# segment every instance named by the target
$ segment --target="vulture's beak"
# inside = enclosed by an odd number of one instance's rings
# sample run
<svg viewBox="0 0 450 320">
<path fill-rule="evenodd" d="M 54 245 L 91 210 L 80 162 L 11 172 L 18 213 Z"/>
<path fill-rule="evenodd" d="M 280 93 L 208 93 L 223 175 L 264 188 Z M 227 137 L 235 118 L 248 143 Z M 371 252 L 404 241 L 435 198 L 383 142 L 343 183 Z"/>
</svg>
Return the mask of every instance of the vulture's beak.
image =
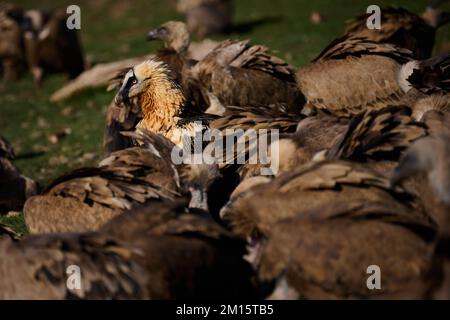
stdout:
<svg viewBox="0 0 450 320">
<path fill-rule="evenodd" d="M 123 103 L 127 105 L 128 103 L 129 105 L 128 90 L 127 88 L 121 88 L 117 94 L 116 95 L 114 99 L 116 105 L 118 106 Z"/>
<path fill-rule="evenodd" d="M 159 28 L 152 30 L 147 33 L 146 37 L 147 41 L 160 40 L 165 36 L 166 32 L 166 30 L 162 28 Z"/>
</svg>

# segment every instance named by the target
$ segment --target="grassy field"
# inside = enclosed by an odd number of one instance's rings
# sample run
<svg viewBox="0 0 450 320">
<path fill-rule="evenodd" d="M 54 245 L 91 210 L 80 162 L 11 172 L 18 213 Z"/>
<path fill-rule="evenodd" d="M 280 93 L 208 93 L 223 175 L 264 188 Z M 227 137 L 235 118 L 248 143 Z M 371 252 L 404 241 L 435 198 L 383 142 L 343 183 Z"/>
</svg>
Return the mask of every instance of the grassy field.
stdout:
<svg viewBox="0 0 450 320">
<path fill-rule="evenodd" d="M 65 79 L 61 76 L 46 77 L 43 88 L 38 91 L 33 89 L 31 75 L 18 82 L 0 84 L 0 133 L 12 142 L 19 156 L 14 163 L 26 175 L 36 180 L 42 185 L 68 170 L 94 164 L 101 158 L 105 110 L 114 94 L 99 90 L 85 92 L 69 100 L 59 104 L 49 103 L 49 96 L 64 83 Z M 334 38 L 341 34 L 346 20 L 363 13 L 370 4 L 402 6 L 415 12 L 422 12 L 426 1 L 399 0 L 395 1 L 351 0 L 236 0 L 235 22 L 239 31 L 230 35 L 214 38 L 220 40 L 228 37 L 236 39 L 250 39 L 255 43 L 267 45 L 278 55 L 299 68 L 312 59 Z M 168 20 L 181 18 L 170 4 L 175 1 L 163 0 L 98 0 L 94 1 L 52 0 L 40 0 L 40 7 L 62 7 L 72 4 L 78 4 L 82 9 L 81 37 L 85 54 L 90 61 L 100 62 L 139 55 L 154 51 L 158 48 L 158 44 L 146 43 L 144 36 L 146 31 Z M 450 27 L 444 27 L 439 32 L 437 48 L 441 48 L 450 37 Z M 71 133 L 53 145 L 49 140 L 49 136 L 67 128 Z M 0 218 L 19 230 L 24 230 L 21 216 L 10 218 Z M 318 10 L 324 17 L 322 24 L 313 25 L 308 18 L 313 10 Z M 28 8 L 36 7 L 36 0 L 17 0 L 13 2 Z"/>
</svg>

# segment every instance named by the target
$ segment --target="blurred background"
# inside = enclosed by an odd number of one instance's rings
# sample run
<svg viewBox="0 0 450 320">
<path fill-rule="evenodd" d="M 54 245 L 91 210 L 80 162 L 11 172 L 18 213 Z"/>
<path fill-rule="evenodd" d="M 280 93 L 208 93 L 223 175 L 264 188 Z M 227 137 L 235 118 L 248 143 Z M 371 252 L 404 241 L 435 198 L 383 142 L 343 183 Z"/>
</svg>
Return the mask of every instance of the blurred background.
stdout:
<svg viewBox="0 0 450 320">
<path fill-rule="evenodd" d="M 12 143 L 17 153 L 15 164 L 24 174 L 44 185 L 50 180 L 70 169 L 94 164 L 101 158 L 106 108 L 114 96 L 114 92 L 107 92 L 103 89 L 89 90 L 60 103 L 50 103 L 49 96 L 67 81 L 65 75 L 53 75 L 45 78 L 40 89 L 34 87 L 32 75 L 28 73 L 17 82 L 1 82 L 0 87 L 0 133 Z M 423 12 L 427 1 L 415 0 L 390 1 L 358 0 L 236 0 L 233 19 L 234 27 L 229 34 L 210 37 L 216 40 L 231 39 L 251 39 L 253 43 L 266 45 L 277 55 L 298 68 L 310 61 L 332 40 L 343 33 L 345 21 L 364 13 L 369 5 L 403 7 L 417 13 Z M 64 8 L 73 3 L 81 7 L 81 29 L 79 33 L 85 58 L 91 64 L 148 54 L 160 48 L 162 44 L 144 41 L 146 32 L 166 21 L 183 18 L 175 9 L 174 0 L 99 0 L 93 1 L 53 0 L 14 0 L 15 4 L 27 9 L 52 8 Z M 449 50 L 450 25 L 438 30 L 436 53 Z"/>
</svg>

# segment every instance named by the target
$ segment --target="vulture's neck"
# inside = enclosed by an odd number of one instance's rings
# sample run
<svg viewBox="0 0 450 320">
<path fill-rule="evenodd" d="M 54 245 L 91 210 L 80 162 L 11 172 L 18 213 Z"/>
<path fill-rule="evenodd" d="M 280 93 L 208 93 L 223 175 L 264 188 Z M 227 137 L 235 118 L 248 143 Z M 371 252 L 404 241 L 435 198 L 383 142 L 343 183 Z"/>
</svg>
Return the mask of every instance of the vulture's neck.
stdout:
<svg viewBox="0 0 450 320">
<path fill-rule="evenodd" d="M 164 85 L 159 84 L 148 90 L 140 96 L 139 101 L 143 115 L 143 119 L 138 126 L 157 133 L 167 136 L 176 128 L 179 116 L 181 115 L 185 107 L 186 101 L 185 97 L 180 87 L 173 83 L 168 83 Z"/>
</svg>

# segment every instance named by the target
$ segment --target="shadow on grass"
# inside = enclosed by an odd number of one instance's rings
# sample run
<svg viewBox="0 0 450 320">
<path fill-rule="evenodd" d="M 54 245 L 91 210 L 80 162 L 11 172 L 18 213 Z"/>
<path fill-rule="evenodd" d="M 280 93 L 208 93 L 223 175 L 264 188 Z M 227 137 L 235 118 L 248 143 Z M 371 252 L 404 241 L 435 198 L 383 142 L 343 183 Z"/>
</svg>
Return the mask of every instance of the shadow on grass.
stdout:
<svg viewBox="0 0 450 320">
<path fill-rule="evenodd" d="M 27 159 L 31 159 L 45 155 L 45 152 L 41 151 L 37 152 L 30 152 L 22 153 L 18 155 L 14 158 L 14 160 Z"/>
</svg>

